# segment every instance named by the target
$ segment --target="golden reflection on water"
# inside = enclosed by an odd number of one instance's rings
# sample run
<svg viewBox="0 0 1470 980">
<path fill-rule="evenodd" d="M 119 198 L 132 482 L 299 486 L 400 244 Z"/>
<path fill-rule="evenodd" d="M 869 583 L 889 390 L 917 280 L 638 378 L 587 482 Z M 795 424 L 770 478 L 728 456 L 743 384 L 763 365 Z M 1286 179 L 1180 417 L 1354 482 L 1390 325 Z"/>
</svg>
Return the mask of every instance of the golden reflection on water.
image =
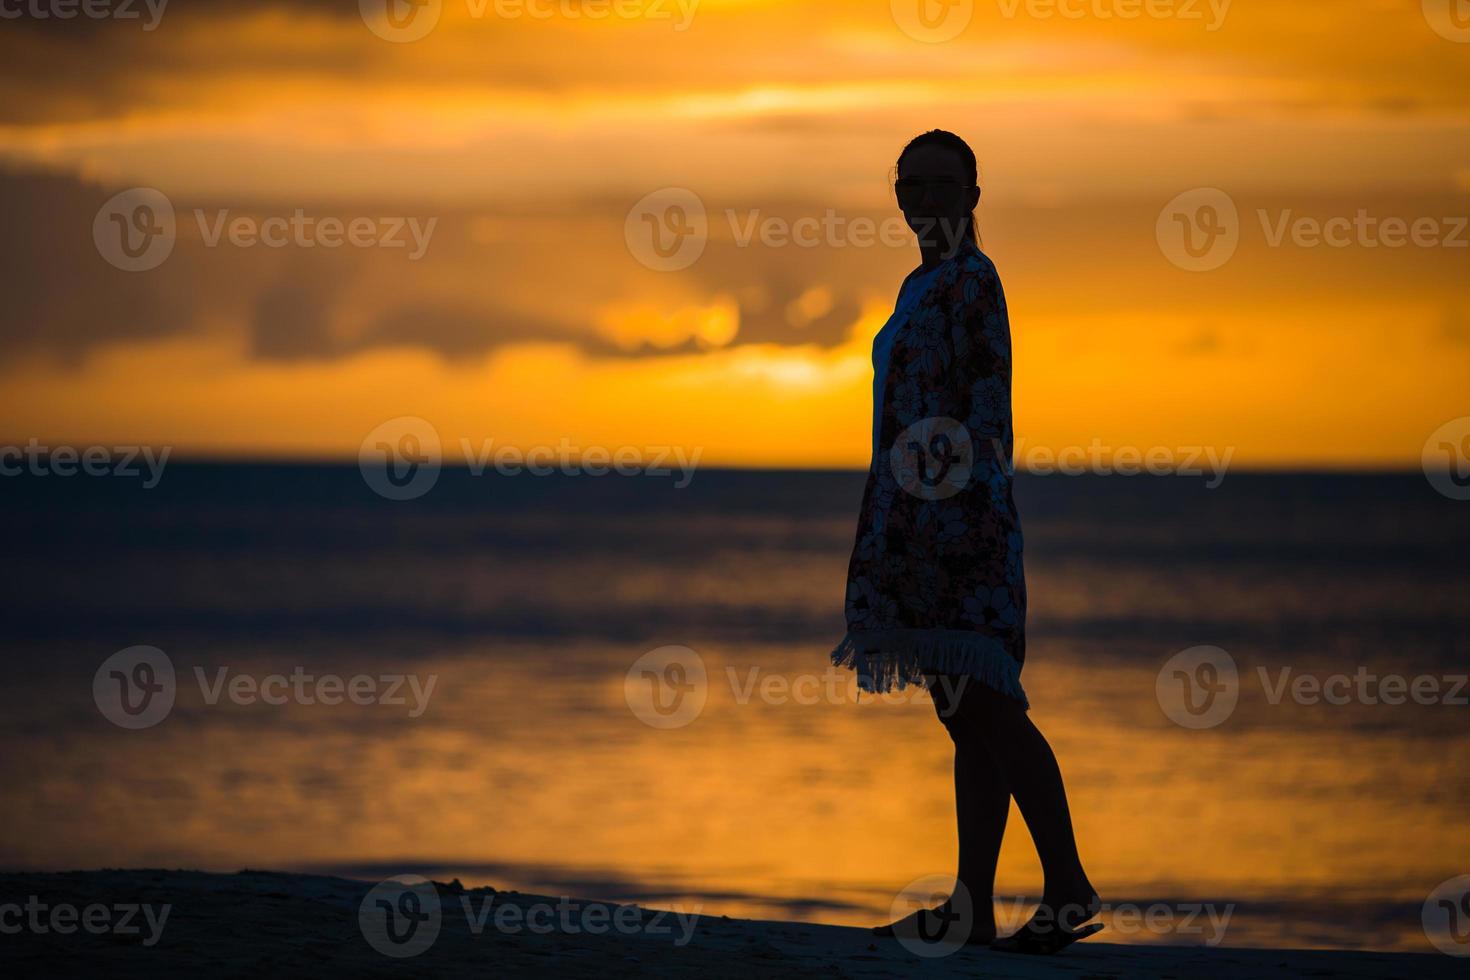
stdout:
<svg viewBox="0 0 1470 980">
<path fill-rule="evenodd" d="M 856 703 L 848 674 L 827 669 L 819 651 L 782 647 L 700 650 L 709 675 L 707 705 L 687 727 L 660 731 L 641 722 L 624 701 L 624 671 L 643 650 L 452 649 L 412 663 L 420 677 L 438 676 L 427 710 L 413 719 L 407 706 L 204 704 L 187 658 L 179 657 L 181 693 L 173 714 L 153 730 L 120 732 L 98 717 L 57 731 L 5 765 L 29 804 L 6 809 L 6 862 L 46 867 L 169 866 L 303 868 L 434 868 L 476 884 L 632 893 L 648 904 L 697 903 L 707 912 L 865 924 L 882 918 L 904 885 L 924 875 L 952 873 L 955 856 L 949 742 L 921 691 Z M 1248 676 L 1236 714 L 1215 730 L 1189 731 L 1170 724 L 1154 702 L 1154 669 L 1088 663 L 1042 645 L 1025 673 L 1035 717 L 1058 753 L 1067 780 L 1081 849 L 1091 874 L 1109 902 L 1234 901 L 1246 917 L 1252 901 L 1323 898 L 1416 906 L 1432 887 L 1468 864 L 1454 788 L 1470 740 L 1448 706 L 1272 706 Z M 1375 935 L 1305 936 L 1267 914 L 1252 923 L 1248 940 L 1294 943 L 1422 947 L 1422 936 L 1388 925 Z M 1014 809 L 997 877 L 999 896 L 1038 895 L 1042 873 Z M 268 673 L 290 666 L 241 654 L 234 671 Z M 1416 712 L 1413 727 L 1376 725 L 1374 711 Z M 1113 932 L 1116 941 L 1161 941 L 1165 936 Z M 798 698 L 788 685 L 806 675 Z"/>
</svg>

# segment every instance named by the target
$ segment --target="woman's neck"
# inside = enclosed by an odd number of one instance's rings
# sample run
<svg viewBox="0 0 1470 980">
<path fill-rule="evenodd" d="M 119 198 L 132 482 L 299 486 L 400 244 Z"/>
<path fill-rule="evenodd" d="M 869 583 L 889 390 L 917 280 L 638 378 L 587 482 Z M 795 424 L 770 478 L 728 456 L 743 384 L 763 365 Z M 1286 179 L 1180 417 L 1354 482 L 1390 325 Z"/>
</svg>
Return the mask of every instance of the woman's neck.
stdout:
<svg viewBox="0 0 1470 980">
<path fill-rule="evenodd" d="M 955 256 L 963 247 L 966 240 L 962 238 L 951 243 L 937 244 L 921 244 L 921 270 L 929 270 Z"/>
</svg>

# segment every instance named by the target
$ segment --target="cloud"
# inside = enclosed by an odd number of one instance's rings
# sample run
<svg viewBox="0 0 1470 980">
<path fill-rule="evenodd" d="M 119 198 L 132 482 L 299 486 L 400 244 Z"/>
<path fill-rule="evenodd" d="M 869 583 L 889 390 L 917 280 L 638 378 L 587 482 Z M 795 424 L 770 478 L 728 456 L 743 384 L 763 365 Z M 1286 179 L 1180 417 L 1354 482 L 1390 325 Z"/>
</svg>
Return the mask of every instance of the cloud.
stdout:
<svg viewBox="0 0 1470 980">
<path fill-rule="evenodd" d="M 407 216 L 432 231 L 417 262 L 406 248 L 325 246 L 308 235 L 272 248 L 248 234 L 232 241 L 232 227 L 259 228 L 263 219 L 290 220 L 367 219 L 375 229 L 394 229 L 404 213 L 386 204 L 259 204 L 243 207 L 170 195 L 177 231 L 173 250 L 160 266 L 130 273 L 107 263 L 92 239 L 94 219 L 115 190 L 59 175 L 0 173 L 0 259 L 9 271 L 8 301 L 0 308 L 0 349 L 8 353 L 41 353 L 73 362 L 100 346 L 229 330 L 245 331 L 247 352 L 256 360 L 286 362 L 340 358 L 380 348 L 418 347 L 448 359 L 476 357 L 511 344 L 566 343 L 597 359 L 654 357 L 750 344 L 835 347 L 845 342 L 860 313 L 865 284 L 909 258 L 890 249 L 849 256 L 832 250 L 743 248 L 729 241 L 712 241 L 701 263 L 676 275 L 654 272 L 638 264 L 619 236 L 590 233 L 589 222 L 621 232 L 623 202 L 573 202 L 562 215 L 468 212 Z M 726 305 L 733 296 L 733 324 L 721 331 L 668 333 L 669 317 Z M 483 239 L 486 226 L 498 229 L 490 241 Z"/>
<path fill-rule="evenodd" d="M 93 244 L 93 219 L 109 194 L 68 177 L 12 174 L 0 177 L 0 261 L 6 270 L 5 302 L 0 305 L 0 343 L 6 350 L 39 349 L 72 357 L 96 343 L 155 338 L 176 333 L 197 322 L 203 297 L 191 287 L 187 257 L 151 276 L 132 275 L 106 263 Z"/>
</svg>

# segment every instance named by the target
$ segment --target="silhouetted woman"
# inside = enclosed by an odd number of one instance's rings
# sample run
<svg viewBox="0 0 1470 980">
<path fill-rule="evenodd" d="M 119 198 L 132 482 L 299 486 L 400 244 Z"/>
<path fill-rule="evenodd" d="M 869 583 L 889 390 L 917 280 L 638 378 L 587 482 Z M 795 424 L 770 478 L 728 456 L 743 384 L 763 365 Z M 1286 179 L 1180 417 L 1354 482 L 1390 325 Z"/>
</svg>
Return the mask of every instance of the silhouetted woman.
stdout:
<svg viewBox="0 0 1470 980">
<path fill-rule="evenodd" d="M 953 744 L 959 850 L 956 892 L 942 905 L 876 930 L 887 936 L 904 929 L 925 937 L 985 944 L 1014 952 L 1052 953 L 1102 927 L 1080 925 L 1098 913 L 1100 903 L 1077 853 L 1062 777 L 1050 746 L 1028 717 L 1028 702 L 1020 681 L 1026 608 L 1021 529 L 1012 495 L 1011 348 L 1005 299 L 995 267 L 979 248 L 973 213 L 980 196 L 975 155 L 959 136 L 935 129 L 912 140 L 898 157 L 896 195 L 906 221 L 918 237 L 923 261 L 901 285 L 895 312 L 874 340 L 874 450 L 848 573 L 845 613 L 848 633 L 832 655 L 833 663 L 855 668 L 861 688 L 878 692 L 926 683 Z M 1015 797 L 1046 874 L 1041 908 L 1015 935 L 997 941 L 992 899 L 995 874 L 1011 796 Z M 973 915 L 959 906 L 967 894 Z"/>
</svg>

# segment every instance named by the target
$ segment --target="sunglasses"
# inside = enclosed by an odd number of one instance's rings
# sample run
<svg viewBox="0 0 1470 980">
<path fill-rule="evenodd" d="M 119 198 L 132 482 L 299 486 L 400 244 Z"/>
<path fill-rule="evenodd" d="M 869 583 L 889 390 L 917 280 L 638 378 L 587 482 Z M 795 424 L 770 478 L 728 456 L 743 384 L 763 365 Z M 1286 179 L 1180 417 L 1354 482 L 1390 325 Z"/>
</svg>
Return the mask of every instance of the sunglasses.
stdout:
<svg viewBox="0 0 1470 980">
<path fill-rule="evenodd" d="M 937 207 L 944 209 L 955 208 L 962 204 L 966 190 L 973 189 L 976 185 L 963 183 L 951 178 L 909 178 L 896 180 L 895 189 L 899 205 L 906 210 L 921 206 L 927 191 L 930 200 Z"/>
</svg>

